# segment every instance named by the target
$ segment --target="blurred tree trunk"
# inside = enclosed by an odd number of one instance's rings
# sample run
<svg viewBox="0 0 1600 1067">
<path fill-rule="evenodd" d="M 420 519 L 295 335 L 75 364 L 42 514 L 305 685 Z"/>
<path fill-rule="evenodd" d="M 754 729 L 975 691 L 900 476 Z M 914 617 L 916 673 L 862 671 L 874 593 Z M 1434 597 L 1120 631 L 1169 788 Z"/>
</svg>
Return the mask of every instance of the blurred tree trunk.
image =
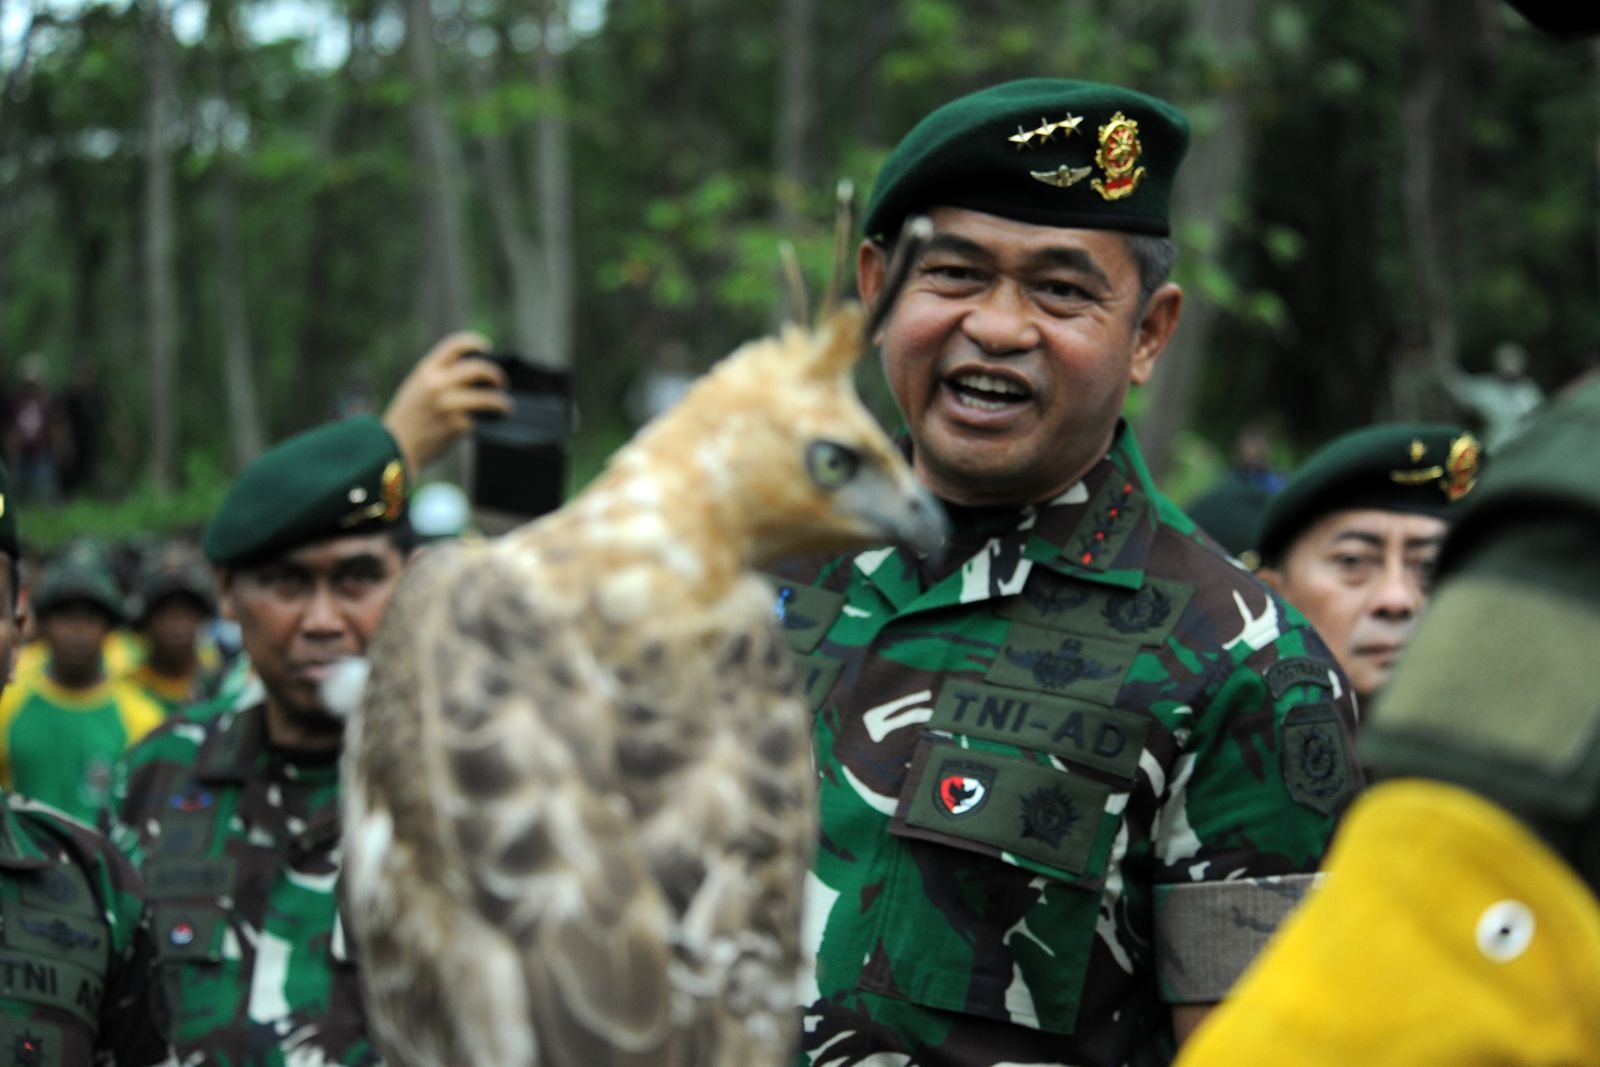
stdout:
<svg viewBox="0 0 1600 1067">
<path fill-rule="evenodd" d="M 810 192 L 814 166 L 811 156 L 811 127 L 816 120 L 816 63 L 813 58 L 816 35 L 816 0 L 783 0 L 778 16 L 778 111 L 772 127 L 779 132 L 773 147 L 773 227 L 781 234 L 793 234 L 804 218 L 806 192 Z"/>
<path fill-rule="evenodd" d="M 508 136 L 510 123 L 496 123 L 496 130 L 480 139 L 485 189 L 496 241 L 506 269 L 513 340 L 516 350 L 534 364 L 563 369 L 572 366 L 575 306 L 572 190 L 569 155 L 569 125 L 560 38 L 566 33 L 564 6 L 557 0 L 539 5 L 539 41 L 534 59 L 539 105 L 525 151 L 529 169 L 522 171 Z M 510 22 L 503 16 L 496 28 L 506 62 L 501 65 L 499 77 L 517 77 Z M 479 69 L 475 89 L 486 99 L 495 91 Z M 533 205 L 538 230 L 531 227 L 524 205 Z"/>
<path fill-rule="evenodd" d="M 350 286 L 341 278 L 339 251 L 356 247 L 363 237 L 348 207 L 349 187 L 346 181 L 333 179 L 324 168 L 310 208 L 312 223 L 303 266 L 299 273 L 304 282 L 301 317 L 296 342 L 297 369 L 295 394 L 318 398 L 319 404 L 304 404 L 291 397 L 288 418 L 273 420 L 264 408 L 265 424 L 280 431 L 296 431 L 328 419 L 334 412 L 326 399 L 336 397 L 343 387 L 344 354 L 359 350 L 367 325 L 349 315 L 344 303 Z M 373 66 L 373 21 L 377 14 L 378 0 L 356 0 L 348 5 L 347 20 L 350 49 L 336 78 L 340 83 L 337 109 L 330 123 L 323 156 L 334 161 L 352 156 L 373 138 L 367 131 L 378 119 L 364 80 Z"/>
<path fill-rule="evenodd" d="M 239 50 L 234 18 L 234 0 L 211 0 L 209 19 L 218 42 L 216 84 L 222 124 L 218 139 L 215 181 L 218 278 L 222 318 L 223 368 L 234 468 L 240 471 L 260 453 L 263 443 L 252 346 L 246 283 L 243 267 L 235 161 L 227 142 L 233 107 L 233 78 Z"/>
<path fill-rule="evenodd" d="M 795 240 L 804 221 L 804 205 L 814 179 L 814 162 L 812 156 L 812 130 L 817 110 L 817 87 L 814 57 L 817 19 L 817 0 L 783 0 L 778 20 L 777 52 L 779 60 L 774 152 L 773 227 L 780 236 Z M 800 317 L 804 309 L 791 305 L 805 294 L 789 293 L 786 288 L 791 306 L 777 308 L 785 321 Z"/>
<path fill-rule="evenodd" d="M 536 196 L 539 212 L 548 315 L 544 330 L 543 363 L 560 369 L 572 366 L 576 319 L 574 217 L 570 155 L 569 118 L 562 53 L 557 43 L 566 33 L 566 6 L 563 0 L 546 0 L 541 11 L 543 26 L 536 55 L 536 76 L 544 106 L 540 109 L 535 127 L 538 186 Z"/>
<path fill-rule="evenodd" d="M 406 0 L 406 49 L 414 96 L 411 103 L 416 181 L 421 200 L 424 326 L 430 340 L 470 325 L 472 308 L 466 228 L 464 219 L 462 165 L 445 114 L 435 18 L 429 0 Z"/>
<path fill-rule="evenodd" d="M 1406 226 L 1417 293 L 1418 312 L 1434 367 L 1455 374 L 1459 365 L 1459 322 L 1457 307 L 1460 273 L 1460 224 L 1466 177 L 1466 140 L 1470 69 L 1476 26 L 1472 14 L 1476 5 L 1464 5 L 1455 0 L 1411 0 L 1410 9 L 1414 46 L 1417 50 L 1416 77 L 1404 100 L 1404 199 Z"/>
<path fill-rule="evenodd" d="M 174 328 L 176 312 L 173 272 L 174 217 L 172 165 L 167 143 L 173 117 L 176 58 L 161 0 L 139 0 L 142 17 L 145 73 L 144 222 L 143 264 L 150 399 L 147 467 L 149 480 L 158 491 L 168 491 L 175 485 L 176 451 L 176 418 L 175 397 L 176 369 Z"/>
<path fill-rule="evenodd" d="M 1251 83 L 1248 69 L 1257 23 L 1257 0 L 1197 0 L 1189 20 L 1195 36 L 1209 47 L 1212 61 L 1197 95 L 1212 99 L 1216 117 L 1214 127 L 1197 129 L 1178 175 L 1170 212 L 1182 256 L 1220 257 L 1226 244 L 1226 211 L 1229 201 L 1240 195 L 1252 144 L 1248 105 Z M 1140 445 L 1158 484 L 1170 467 L 1175 439 L 1191 418 L 1219 306 L 1192 285 L 1185 293 L 1181 323 L 1151 381 L 1148 403 L 1139 424 Z M 1204 245 L 1198 248 L 1190 233 L 1209 235 Z"/>
</svg>

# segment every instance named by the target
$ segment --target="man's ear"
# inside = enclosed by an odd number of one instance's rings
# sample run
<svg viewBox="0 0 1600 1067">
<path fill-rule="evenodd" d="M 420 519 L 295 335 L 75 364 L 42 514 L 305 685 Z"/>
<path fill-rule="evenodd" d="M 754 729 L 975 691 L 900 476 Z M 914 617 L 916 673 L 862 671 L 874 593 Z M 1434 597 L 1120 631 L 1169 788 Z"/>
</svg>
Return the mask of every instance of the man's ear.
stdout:
<svg viewBox="0 0 1600 1067">
<path fill-rule="evenodd" d="M 233 582 L 234 578 L 234 573 L 231 569 L 219 566 L 213 568 L 213 574 L 218 594 L 218 611 L 222 618 L 237 622 L 238 618 L 235 607 Z"/>
<path fill-rule="evenodd" d="M 888 255 L 888 249 L 870 240 L 863 240 L 858 249 L 858 262 L 857 267 L 858 291 L 863 306 L 869 310 L 874 306 L 884 284 Z"/>
<path fill-rule="evenodd" d="M 1133 357 L 1130 367 L 1130 382 L 1135 385 L 1143 385 L 1148 381 L 1175 331 L 1180 316 L 1182 301 L 1182 291 L 1175 283 L 1167 282 L 1157 289 L 1147 301 L 1136 332 Z"/>
</svg>

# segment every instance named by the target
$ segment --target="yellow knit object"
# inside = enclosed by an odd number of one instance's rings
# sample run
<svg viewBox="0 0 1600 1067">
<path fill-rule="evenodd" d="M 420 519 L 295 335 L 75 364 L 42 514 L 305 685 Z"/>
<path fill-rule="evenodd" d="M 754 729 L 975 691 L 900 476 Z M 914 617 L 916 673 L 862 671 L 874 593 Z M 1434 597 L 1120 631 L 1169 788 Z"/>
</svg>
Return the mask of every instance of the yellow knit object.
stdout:
<svg viewBox="0 0 1600 1067">
<path fill-rule="evenodd" d="M 1289 920 L 1225 1001 L 1186 1046 L 1178 1067 L 1264 1065 L 1276 1067 L 1483 1067 L 1600 1065 L 1600 905 L 1570 868 L 1516 819 L 1476 795 L 1435 781 L 1401 780 L 1373 788 L 1351 808 L 1327 860 L 1328 880 Z"/>
</svg>

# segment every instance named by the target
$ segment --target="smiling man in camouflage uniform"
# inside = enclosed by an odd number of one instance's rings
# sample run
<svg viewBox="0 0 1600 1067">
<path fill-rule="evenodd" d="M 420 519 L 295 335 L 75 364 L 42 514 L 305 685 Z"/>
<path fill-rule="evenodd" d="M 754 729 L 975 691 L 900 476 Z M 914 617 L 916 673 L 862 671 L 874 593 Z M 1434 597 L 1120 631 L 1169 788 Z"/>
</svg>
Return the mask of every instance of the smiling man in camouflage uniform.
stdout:
<svg viewBox="0 0 1600 1067">
<path fill-rule="evenodd" d="M 0 789 L 0 1062 L 38 1067 L 176 1064 L 166 1037 L 167 1003 L 151 974 L 155 955 L 149 915 L 136 874 L 126 859 L 101 835 L 55 808 Z M 0 688 L 10 681 L 18 637 L 17 518 L 6 469 L 0 464 Z"/>
<path fill-rule="evenodd" d="M 882 290 L 890 248 L 909 214 L 931 215 L 934 233 L 879 339 L 918 475 L 947 503 L 956 533 L 937 559 L 883 549 L 788 572 L 777 605 L 816 713 L 814 742 L 821 778 L 821 838 L 809 889 L 805 936 L 817 963 L 802 1009 L 803 1062 L 844 1065 L 1155 1064 L 1171 1061 L 1177 1041 L 1221 996 L 1311 880 L 1339 813 L 1361 782 L 1349 753 L 1352 707 L 1345 679 L 1301 616 L 1230 560 L 1154 487 L 1120 409 L 1129 386 L 1147 380 L 1177 322 L 1182 294 L 1169 283 L 1168 200 L 1188 125 L 1171 106 L 1123 88 L 1037 79 L 998 86 L 947 105 L 920 123 L 890 156 L 873 191 L 859 261 L 862 294 L 869 302 Z"/>
</svg>

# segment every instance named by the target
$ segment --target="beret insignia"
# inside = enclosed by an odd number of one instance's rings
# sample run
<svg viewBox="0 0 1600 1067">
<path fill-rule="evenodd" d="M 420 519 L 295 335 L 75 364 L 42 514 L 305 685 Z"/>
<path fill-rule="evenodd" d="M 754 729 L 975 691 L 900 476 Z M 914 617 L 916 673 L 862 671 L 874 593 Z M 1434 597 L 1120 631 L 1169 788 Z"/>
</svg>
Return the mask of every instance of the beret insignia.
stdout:
<svg viewBox="0 0 1600 1067">
<path fill-rule="evenodd" d="M 1082 120 L 1082 116 L 1073 116 L 1069 113 L 1061 121 L 1053 122 L 1041 118 L 1039 126 L 1031 130 L 1024 130 L 1020 125 L 1016 134 L 1010 136 L 1006 139 L 1015 144 L 1018 151 L 1048 142 L 1057 131 L 1063 131 L 1063 138 L 1070 136 L 1078 127 Z"/>
<path fill-rule="evenodd" d="M 1030 171 L 1030 176 L 1036 180 L 1058 188 L 1065 188 L 1075 184 L 1090 174 L 1092 169 L 1087 166 L 1074 168 L 1062 164 L 1054 170 L 1044 171 Z"/>
<path fill-rule="evenodd" d="M 385 467 L 381 477 L 381 486 L 384 504 L 383 518 L 387 522 L 393 522 L 401 515 L 405 501 L 405 476 L 403 463 L 398 459 L 392 461 Z"/>
<path fill-rule="evenodd" d="M 1094 162 L 1105 171 L 1105 180 L 1097 178 L 1090 183 L 1106 201 L 1122 199 L 1133 193 L 1146 172 L 1145 167 L 1135 167 L 1143 148 L 1138 133 L 1138 124 L 1119 111 L 1114 114 L 1109 122 L 1098 129 L 1098 148 Z"/>
<path fill-rule="evenodd" d="M 1447 479 L 1444 485 L 1446 495 L 1452 503 L 1469 493 L 1476 483 L 1481 461 L 1481 448 L 1478 441 L 1471 434 L 1463 433 L 1452 442 L 1445 466 Z"/>
</svg>

